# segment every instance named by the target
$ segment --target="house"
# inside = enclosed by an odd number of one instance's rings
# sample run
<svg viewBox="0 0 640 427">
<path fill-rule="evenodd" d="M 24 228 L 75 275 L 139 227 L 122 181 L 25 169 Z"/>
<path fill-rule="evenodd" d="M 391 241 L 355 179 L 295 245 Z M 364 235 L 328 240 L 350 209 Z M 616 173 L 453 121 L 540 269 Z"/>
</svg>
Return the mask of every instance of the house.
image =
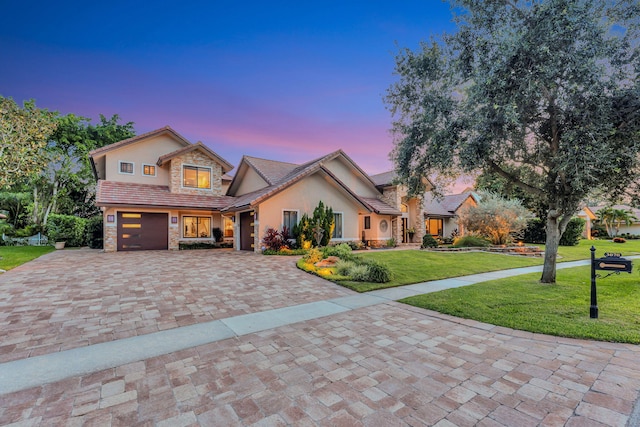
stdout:
<svg viewBox="0 0 640 427">
<path fill-rule="evenodd" d="M 192 143 L 168 126 L 94 150 L 89 155 L 97 181 L 96 203 L 102 210 L 104 217 L 104 251 L 118 251 L 156 249 L 177 249 L 182 242 L 212 242 L 221 237 L 238 250 L 260 251 L 262 239 L 269 228 L 280 230 L 285 227 L 291 230 L 305 213 L 310 216 L 320 201 L 333 209 L 335 225 L 331 241 L 364 241 L 375 246 L 384 245 L 390 238 L 399 243 L 420 242 L 425 232 L 435 227 L 431 222 L 435 217 L 426 210 L 425 198 L 409 197 L 404 187 L 396 184 L 392 172 L 369 176 L 343 151 L 339 150 L 303 164 L 296 164 L 243 156 L 233 177 L 228 175 L 233 166 L 201 142 Z M 454 212 L 468 201 L 462 200 L 452 202 Z M 446 208 L 437 215 L 449 218 Z M 426 187 L 431 188 L 431 183 L 425 180 Z"/>
<path fill-rule="evenodd" d="M 586 206 L 582 208 L 577 215 L 579 217 L 585 220 L 585 229 L 583 232 L 583 237 L 589 239 L 591 238 L 591 228 L 593 227 L 593 223 L 598 221 L 600 211 L 606 208 L 612 208 L 616 210 L 621 210 L 630 212 L 636 219 L 629 225 L 621 223 L 617 234 L 623 234 L 640 235 L 640 210 L 627 205 L 599 205 L 597 206 Z"/>
<path fill-rule="evenodd" d="M 480 197 L 472 191 L 465 191 L 461 193 L 443 196 L 439 199 L 429 192 L 424 195 L 425 230 L 434 237 L 447 238 L 456 235 L 464 235 L 464 230 L 462 225 L 459 221 L 459 215 L 464 209 L 477 206 Z"/>
<path fill-rule="evenodd" d="M 96 204 L 102 209 L 104 218 L 104 251 L 119 251 L 149 249 L 177 249 L 180 241 L 212 241 L 214 228 L 219 228 L 226 231 L 233 228 L 232 217 L 223 215 L 222 210 L 235 200 L 225 194 L 232 178 L 225 174 L 233 169 L 232 165 L 200 142 L 193 144 L 169 127 L 159 129 L 94 150 L 89 153 L 94 174 L 98 181 L 96 192 Z"/>
</svg>

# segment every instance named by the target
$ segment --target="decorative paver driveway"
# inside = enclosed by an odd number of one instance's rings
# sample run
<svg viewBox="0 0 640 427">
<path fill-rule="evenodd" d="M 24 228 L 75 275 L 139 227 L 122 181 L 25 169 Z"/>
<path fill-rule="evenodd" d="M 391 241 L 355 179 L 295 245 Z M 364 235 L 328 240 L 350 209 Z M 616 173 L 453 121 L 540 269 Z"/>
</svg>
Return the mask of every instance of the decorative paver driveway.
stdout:
<svg viewBox="0 0 640 427">
<path fill-rule="evenodd" d="M 228 339 L 0 396 L 0 424 L 34 425 L 211 426 L 257 425 L 414 426 L 535 426 L 623 426 L 638 419 L 632 408 L 640 387 L 639 346 L 594 342 L 536 335 L 442 315 L 393 302 L 388 302 Z M 183 257 L 183 253 L 103 254 L 64 251 L 0 277 L 2 324 L 19 321 L 20 311 L 12 311 L 11 322 L 3 315 L 12 305 L 12 294 L 6 294 L 6 285 L 16 290 L 16 275 L 44 283 L 71 272 L 57 271 L 63 267 L 69 270 L 83 257 L 115 260 L 130 267 L 143 258 L 148 262 L 141 269 L 148 274 L 170 262 L 171 256 Z M 305 303 L 329 292 L 327 298 L 354 294 L 311 276 L 300 276 L 308 290 L 271 297 L 270 307 Z M 288 277 L 291 260 L 229 253 L 224 262 L 260 270 L 256 263 L 268 263 Z M 181 260 L 197 257 L 199 261 L 210 262 L 212 274 L 200 269 L 195 287 L 215 274 L 215 252 L 201 258 L 199 253 L 188 253 Z M 273 274 L 273 283 L 260 282 L 268 295 L 273 288 L 294 290 L 298 284 Z M 63 302 L 60 295 L 67 286 L 81 294 L 85 286 L 69 283 L 52 291 L 52 301 Z M 47 306 L 47 297 L 32 290 L 18 293 L 23 298 L 35 296 L 38 305 Z M 146 296 L 134 291 L 130 303 L 146 310 Z M 83 284 L 100 289 L 100 278 L 84 273 Z M 189 300 L 189 282 L 184 287 L 167 289 Z M 126 282 L 138 276 L 134 274 L 122 277 L 119 291 L 127 288 Z M 103 260 L 105 270 L 118 270 L 115 265 Z M 234 289 L 231 280 L 222 289 Z M 148 289 L 163 290 L 159 283 Z M 180 300 L 166 293 L 168 300 Z M 189 306 L 181 300 L 177 307 Z M 154 277 L 162 284 L 162 275 Z M 108 307 L 102 312 L 109 318 Z"/>
<path fill-rule="evenodd" d="M 352 294 L 347 290 L 297 269 L 289 257 L 269 257 L 223 250 L 119 252 L 109 253 L 84 249 L 54 252 L 0 275 L 0 329 L 2 333 L 0 344 L 0 363 L 32 356 L 204 322 Z"/>
</svg>

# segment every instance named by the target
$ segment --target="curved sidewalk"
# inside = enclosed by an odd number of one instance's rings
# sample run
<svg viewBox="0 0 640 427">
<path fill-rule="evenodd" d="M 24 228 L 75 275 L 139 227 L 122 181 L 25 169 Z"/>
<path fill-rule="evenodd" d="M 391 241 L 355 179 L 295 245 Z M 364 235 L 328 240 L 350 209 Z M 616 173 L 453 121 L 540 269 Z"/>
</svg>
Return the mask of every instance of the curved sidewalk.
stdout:
<svg viewBox="0 0 640 427">
<path fill-rule="evenodd" d="M 231 338 L 332 315 L 354 309 L 395 301 L 412 296 L 498 279 L 542 271 L 542 266 L 533 266 L 445 279 L 379 290 L 321 301 L 297 305 L 227 318 L 88 346 L 14 361 L 0 364 L 0 395 L 10 393 L 76 376 L 83 375 L 182 350 Z M 589 265 L 589 261 L 577 261 L 556 264 L 558 269 Z"/>
</svg>

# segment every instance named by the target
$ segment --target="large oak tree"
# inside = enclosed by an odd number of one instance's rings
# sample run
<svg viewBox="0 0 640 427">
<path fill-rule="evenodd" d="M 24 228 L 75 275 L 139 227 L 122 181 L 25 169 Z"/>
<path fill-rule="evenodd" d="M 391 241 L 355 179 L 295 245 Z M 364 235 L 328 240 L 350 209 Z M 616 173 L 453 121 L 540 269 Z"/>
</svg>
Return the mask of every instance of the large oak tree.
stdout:
<svg viewBox="0 0 640 427">
<path fill-rule="evenodd" d="M 556 281 L 556 256 L 560 238 L 581 203 L 592 191 L 599 189 L 614 197 L 632 188 L 639 175 L 640 129 L 640 55 L 638 29 L 640 6 L 633 0 L 608 1 L 572 0 L 530 1 L 506 0 L 460 0 L 451 2 L 457 25 L 457 32 L 421 45 L 418 51 L 402 50 L 397 58 L 396 70 L 399 80 L 389 88 L 386 101 L 394 117 L 395 146 L 392 155 L 400 179 L 416 194 L 422 190 L 420 177 L 436 172 L 444 176 L 481 169 L 501 176 L 538 200 L 546 212 L 546 243 L 544 268 L 541 279 L 544 284 Z"/>
</svg>

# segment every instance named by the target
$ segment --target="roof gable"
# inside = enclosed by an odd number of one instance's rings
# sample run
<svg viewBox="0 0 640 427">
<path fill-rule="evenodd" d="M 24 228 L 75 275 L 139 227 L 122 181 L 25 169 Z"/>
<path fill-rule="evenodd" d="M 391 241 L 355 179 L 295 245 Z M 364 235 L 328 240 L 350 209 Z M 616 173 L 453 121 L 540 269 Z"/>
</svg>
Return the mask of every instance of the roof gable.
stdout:
<svg viewBox="0 0 640 427">
<path fill-rule="evenodd" d="M 189 144 L 189 145 L 170 153 L 160 156 L 157 162 L 158 166 L 162 166 L 172 159 L 184 154 L 197 150 L 201 152 L 222 166 L 223 172 L 227 172 L 233 169 L 232 165 L 224 159 L 218 155 L 208 147 L 199 141 L 195 144 Z"/>
<path fill-rule="evenodd" d="M 165 127 L 158 129 L 136 136 L 99 148 L 89 152 L 89 157 L 99 157 L 111 151 L 137 143 L 150 138 L 162 135 L 169 135 L 174 139 L 184 146 L 192 145 L 189 141 L 179 134 L 169 126 L 165 126 Z"/>
</svg>

